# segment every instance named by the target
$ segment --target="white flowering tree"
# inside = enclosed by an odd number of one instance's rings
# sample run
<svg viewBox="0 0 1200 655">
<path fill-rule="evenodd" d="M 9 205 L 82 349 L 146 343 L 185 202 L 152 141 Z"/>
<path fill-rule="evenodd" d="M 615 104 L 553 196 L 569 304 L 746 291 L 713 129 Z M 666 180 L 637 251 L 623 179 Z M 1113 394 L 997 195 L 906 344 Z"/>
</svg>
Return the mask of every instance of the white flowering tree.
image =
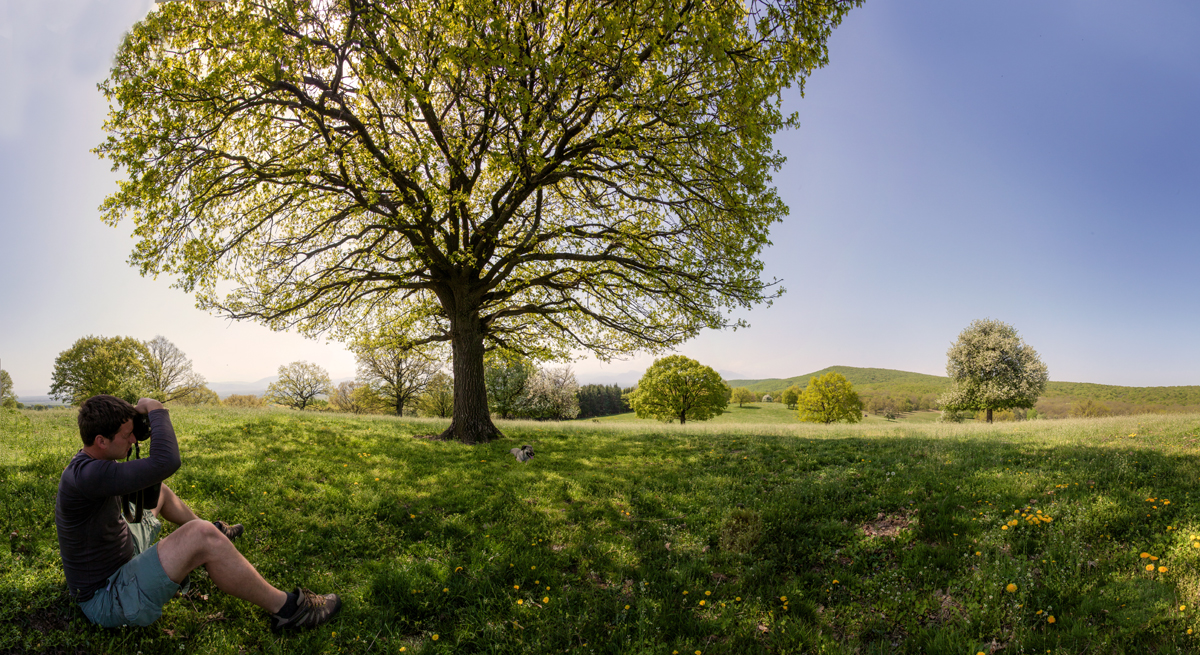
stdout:
<svg viewBox="0 0 1200 655">
<path fill-rule="evenodd" d="M 943 411 L 985 410 L 987 421 L 992 423 L 994 410 L 1032 408 L 1045 389 L 1048 378 L 1048 368 L 1040 359 L 1036 351 L 1027 345 L 1012 326 L 995 319 L 974 320 L 959 336 L 948 352 L 947 375 L 953 380 L 953 386 L 938 399 Z"/>
<path fill-rule="evenodd" d="M 572 419 L 579 415 L 578 392 L 579 388 L 575 377 L 569 366 L 541 369 L 528 382 L 526 393 L 526 412 L 535 418 L 557 420 Z"/>
</svg>

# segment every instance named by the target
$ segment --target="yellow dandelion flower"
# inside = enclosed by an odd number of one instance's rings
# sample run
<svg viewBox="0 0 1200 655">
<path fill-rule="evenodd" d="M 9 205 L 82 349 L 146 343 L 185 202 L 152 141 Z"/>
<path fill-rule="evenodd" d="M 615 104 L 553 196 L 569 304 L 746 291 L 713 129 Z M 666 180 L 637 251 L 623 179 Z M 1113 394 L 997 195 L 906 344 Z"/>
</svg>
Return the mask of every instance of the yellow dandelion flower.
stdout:
<svg viewBox="0 0 1200 655">
<path fill-rule="evenodd" d="M 785 596 L 781 596 L 780 599 L 781 601 L 785 602 L 787 601 L 787 597 Z"/>
<path fill-rule="evenodd" d="M 438 634 L 434 634 L 431 638 L 433 641 L 437 641 L 439 639 L 439 635 Z"/>
<path fill-rule="evenodd" d="M 1186 609 L 1186 605 L 1180 605 L 1179 607 L 1179 611 L 1185 611 Z"/>
<path fill-rule="evenodd" d="M 741 598 L 739 597 L 735 597 L 735 601 L 740 602 Z"/>
<path fill-rule="evenodd" d="M 521 599 L 519 599 L 516 601 L 518 605 L 523 605 L 523 600 Z"/>
<path fill-rule="evenodd" d="M 448 592 L 448 588 L 443 588 L 443 592 L 445 593 Z"/>
<path fill-rule="evenodd" d="M 1055 623 L 1056 621 L 1055 616 L 1051 615 L 1047 618 L 1047 622 L 1051 624 Z"/>
<path fill-rule="evenodd" d="M 1193 630 L 1189 628 L 1186 634 L 1191 635 L 1193 632 Z"/>
<path fill-rule="evenodd" d="M 1140 555 L 1140 557 L 1144 559 L 1150 557 L 1150 554 L 1146 552 L 1142 552 Z"/>
<path fill-rule="evenodd" d="M 543 603 L 547 603 L 549 602 L 549 598 L 548 596 L 543 598 Z"/>
<path fill-rule="evenodd" d="M 712 595 L 711 594 L 711 591 L 705 591 L 705 595 L 708 596 Z"/>
<path fill-rule="evenodd" d="M 1005 525 L 1000 527 L 1002 528 L 1000 529 L 1004 530 L 1008 530 L 1009 526 L 1007 525 Z"/>
<path fill-rule="evenodd" d="M 536 566 L 530 566 L 531 570 L 535 570 L 536 568 Z"/>
<path fill-rule="evenodd" d="M 1152 561 L 1157 561 L 1159 558 L 1156 556 L 1151 556 L 1149 559 Z"/>
<path fill-rule="evenodd" d="M 980 556 L 981 554 L 981 552 L 980 551 L 976 551 L 975 554 L 976 556 Z"/>
<path fill-rule="evenodd" d="M 1044 612 L 1042 610 L 1038 610 L 1036 613 L 1036 615 L 1040 615 Z"/>
<path fill-rule="evenodd" d="M 685 590 L 685 591 L 682 592 L 683 595 L 687 595 L 689 592 Z"/>
<path fill-rule="evenodd" d="M 519 590 L 519 585 L 515 585 L 513 586 L 514 590 Z"/>
<path fill-rule="evenodd" d="M 1011 593 L 1015 593 L 1017 590 L 1017 585 L 1013 584 L 1014 583 L 1009 583 L 1005 588 L 1007 592 Z"/>
<path fill-rule="evenodd" d="M 700 606 L 704 606 L 706 603 L 705 599 L 698 602 Z"/>
<path fill-rule="evenodd" d="M 1164 566 L 1159 566 L 1158 568 L 1158 572 L 1163 573 L 1167 572 L 1168 571 L 1168 567 Z"/>
<path fill-rule="evenodd" d="M 1154 569 L 1154 565 L 1150 564 L 1149 564 L 1145 567 L 1147 571 L 1153 571 Z"/>
<path fill-rule="evenodd" d="M 630 605 L 625 605 L 624 608 L 625 610 L 629 610 L 630 609 Z"/>
</svg>

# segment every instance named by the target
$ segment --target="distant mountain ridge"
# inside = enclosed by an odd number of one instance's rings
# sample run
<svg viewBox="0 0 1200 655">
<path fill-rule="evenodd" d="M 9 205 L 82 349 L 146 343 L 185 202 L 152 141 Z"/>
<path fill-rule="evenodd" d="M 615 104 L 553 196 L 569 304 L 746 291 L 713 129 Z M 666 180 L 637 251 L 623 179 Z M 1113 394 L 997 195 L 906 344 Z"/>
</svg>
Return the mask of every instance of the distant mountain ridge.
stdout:
<svg viewBox="0 0 1200 655">
<path fill-rule="evenodd" d="M 808 374 L 784 378 L 726 380 L 731 387 L 742 386 L 759 393 L 779 390 L 795 384 L 804 389 L 810 378 L 834 371 L 843 374 L 859 392 L 879 392 L 894 395 L 909 395 L 940 394 L 950 386 L 950 379 L 946 377 L 888 369 L 833 366 Z M 1042 398 L 1043 402 L 1065 403 L 1089 400 L 1114 405 L 1113 409 L 1125 408 L 1200 408 L 1200 385 L 1156 387 L 1135 387 L 1089 383 L 1050 381 Z"/>
</svg>

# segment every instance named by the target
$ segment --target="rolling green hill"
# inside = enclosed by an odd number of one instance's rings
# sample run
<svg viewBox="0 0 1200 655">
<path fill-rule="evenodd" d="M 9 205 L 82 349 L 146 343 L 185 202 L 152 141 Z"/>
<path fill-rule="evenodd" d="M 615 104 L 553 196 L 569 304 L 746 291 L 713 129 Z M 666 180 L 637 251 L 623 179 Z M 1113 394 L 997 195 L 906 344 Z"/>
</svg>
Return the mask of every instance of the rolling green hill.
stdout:
<svg viewBox="0 0 1200 655">
<path fill-rule="evenodd" d="M 1038 405 L 1039 411 L 1050 410 L 1051 415 L 1062 413 L 1073 404 L 1089 400 L 1104 404 L 1116 413 L 1134 413 L 1138 411 L 1195 411 L 1200 409 L 1200 386 L 1137 387 L 1071 382 L 1050 381 Z M 757 380 L 726 380 L 731 387 L 743 386 L 760 393 L 777 391 L 796 383 L 803 390 L 810 378 L 834 371 L 843 374 L 860 393 L 878 393 L 896 396 L 916 396 L 941 393 L 951 384 L 948 377 L 886 369 L 834 366 L 800 376 Z"/>
<path fill-rule="evenodd" d="M 830 372 L 837 372 L 845 376 L 858 391 L 882 391 L 897 394 L 912 394 L 941 393 L 950 385 L 950 379 L 945 377 L 887 369 L 834 366 L 803 375 L 783 379 L 775 378 L 759 380 L 726 380 L 731 387 L 746 387 L 758 393 L 771 392 L 796 384 L 802 389 L 806 387 L 810 378 Z"/>
</svg>

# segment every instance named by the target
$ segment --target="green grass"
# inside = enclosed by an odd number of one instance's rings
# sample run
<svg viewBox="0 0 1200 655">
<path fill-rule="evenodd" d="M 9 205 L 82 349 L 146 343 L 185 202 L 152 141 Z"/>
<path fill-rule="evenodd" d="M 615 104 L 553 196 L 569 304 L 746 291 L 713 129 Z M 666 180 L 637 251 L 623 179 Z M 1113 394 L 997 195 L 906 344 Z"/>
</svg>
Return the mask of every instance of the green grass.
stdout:
<svg viewBox="0 0 1200 655">
<path fill-rule="evenodd" d="M 1200 415 L 1173 415 L 995 424 L 878 423 L 826 426 L 781 423 L 668 425 L 636 422 L 502 423 L 508 439 L 477 447 L 412 438 L 442 428 L 438 422 L 277 411 L 175 409 L 184 465 L 168 483 L 203 516 L 247 525 L 238 547 L 274 584 L 341 593 L 347 606 L 332 624 L 305 634 L 272 636 L 263 611 L 222 594 L 198 571 L 188 597 L 173 600 L 153 627 L 107 630 L 91 627 L 66 597 L 52 517 L 58 475 L 78 445 L 70 410 L 0 415 L 0 520 L 11 544 L 0 552 L 0 652 L 201 653 L 601 653 L 974 653 L 1000 646 L 1003 653 L 1179 653 L 1200 651 L 1200 614 L 1200 518 L 1200 459 L 1195 451 Z M 506 451 L 526 442 L 538 456 L 521 466 Z M 1144 551 L 1168 571 L 1146 573 Z M 1033 524 L 1014 510 L 1053 518 Z"/>
</svg>

